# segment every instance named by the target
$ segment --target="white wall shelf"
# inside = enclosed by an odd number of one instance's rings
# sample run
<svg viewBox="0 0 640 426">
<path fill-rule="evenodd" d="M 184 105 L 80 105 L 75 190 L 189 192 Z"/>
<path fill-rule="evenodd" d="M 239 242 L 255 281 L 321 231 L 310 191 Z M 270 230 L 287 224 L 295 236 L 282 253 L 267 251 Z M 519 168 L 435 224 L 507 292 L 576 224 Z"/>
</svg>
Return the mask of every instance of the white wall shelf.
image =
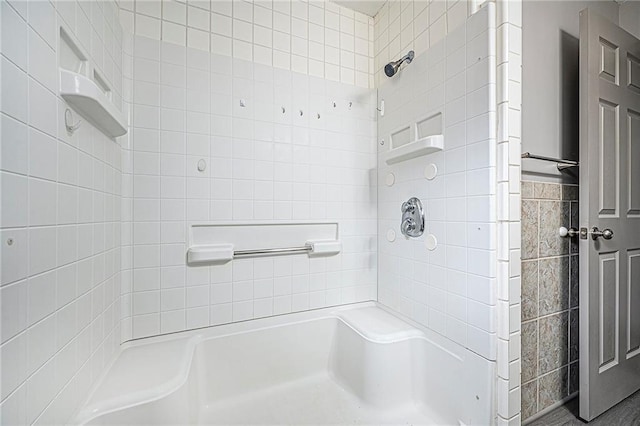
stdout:
<svg viewBox="0 0 640 426">
<path fill-rule="evenodd" d="M 444 146 L 444 138 L 442 134 L 428 136 L 406 144 L 383 153 L 382 156 L 385 162 L 389 165 L 426 155 L 443 150 Z"/>
<path fill-rule="evenodd" d="M 124 135 L 127 131 L 126 122 L 122 114 L 106 95 L 94 81 L 80 74 L 64 69 L 60 69 L 60 95 L 81 115 L 103 131 L 110 137 L 115 137 Z"/>
</svg>

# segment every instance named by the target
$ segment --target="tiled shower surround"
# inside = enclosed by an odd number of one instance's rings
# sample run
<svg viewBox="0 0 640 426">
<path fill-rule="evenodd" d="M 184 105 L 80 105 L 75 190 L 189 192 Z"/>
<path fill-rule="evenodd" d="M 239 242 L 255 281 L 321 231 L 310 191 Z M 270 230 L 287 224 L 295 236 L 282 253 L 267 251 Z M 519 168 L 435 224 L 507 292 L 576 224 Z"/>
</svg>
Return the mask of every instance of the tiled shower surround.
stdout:
<svg viewBox="0 0 640 426">
<path fill-rule="evenodd" d="M 62 25 L 113 89 L 114 104 L 120 109 L 122 82 L 121 62 L 122 30 L 118 21 L 118 5 L 114 2 L 95 2 L 1 1 L 0 6 L 1 55 L 0 60 L 1 195 L 0 206 L 1 263 L 0 268 L 0 381 L 0 425 L 41 424 L 66 424 L 71 414 L 118 351 L 120 342 L 120 226 L 121 150 L 118 142 L 106 136 L 77 114 L 72 116 L 82 124 L 73 135 L 66 130 L 64 120 L 67 104 L 60 98 L 58 90 L 58 35 Z"/>
<path fill-rule="evenodd" d="M 126 152 L 124 183 L 127 210 L 131 212 L 132 245 L 124 252 L 130 253 L 132 278 L 123 295 L 123 339 L 129 339 L 335 305 L 376 299 L 376 207 L 375 178 L 370 171 L 375 168 L 375 91 L 151 39 L 135 35 L 134 42 L 131 150 Z M 337 222 L 344 250 L 339 255 L 314 259 L 298 255 L 236 260 L 223 265 L 194 266 L 185 264 L 189 225 L 214 222 L 239 223 L 265 223 L 308 220 Z M 198 171 L 198 162 L 203 161 L 207 169 Z"/>
<path fill-rule="evenodd" d="M 210 1 L 142 0 L 121 1 L 121 21 L 124 28 L 134 34 L 174 44 L 260 64 L 360 87 L 373 88 L 373 58 L 374 54 L 373 33 L 373 18 L 329 1 L 273 0 L 216 0 Z M 446 17 L 446 7 L 436 15 Z"/>
<path fill-rule="evenodd" d="M 13 101 L 2 103 L 2 197 L 14 197 L 19 182 L 19 203 L 2 202 L 2 382 L 0 423 L 64 423 L 118 348 L 118 343 L 137 337 L 355 301 L 376 299 L 376 160 L 374 84 L 384 80 L 380 65 L 413 48 L 418 58 L 456 29 L 481 5 L 482 1 L 388 1 L 374 20 L 329 2 L 277 1 L 253 2 L 195 1 L 2 1 L 2 97 Z M 520 1 L 496 1 L 496 108 L 487 105 L 500 123 L 491 157 L 483 168 L 498 184 L 483 181 L 496 214 L 498 241 L 497 260 L 494 285 L 484 293 L 483 319 L 489 319 L 497 338 L 498 425 L 519 422 L 519 260 L 519 196 L 519 137 Z M 282 258 L 237 261 L 235 266 L 187 268 L 184 263 L 189 222 L 270 220 L 341 220 L 342 255 L 330 259 Z M 91 61 L 114 86 L 114 100 L 129 117 L 130 134 L 113 142 L 86 122 L 72 139 L 64 129 L 65 102 L 57 97 L 56 24 L 63 24 L 75 36 Z M 471 145 L 449 150 L 436 160 L 449 181 L 446 191 L 456 191 L 454 180 L 464 175 L 447 164 Z M 440 310 L 439 320 L 454 312 L 472 327 L 478 312 L 454 310 L 457 289 L 446 289 L 452 302 Z M 472 348 L 474 338 L 436 321 L 433 328 Z M 447 229 L 439 243 L 452 256 L 461 251 Z M 264 90 L 274 93 L 276 116 L 265 119 Z M 460 272 L 440 265 L 442 252 L 433 257 L 435 269 Z M 197 172 L 197 159 L 206 159 L 205 173 Z M 280 122 L 282 105 L 291 124 Z M 300 109 L 309 125 L 296 122 Z M 415 179 L 397 174 L 402 185 Z M 11 236 L 13 251 L 3 244 Z M 38 208 L 45 201 L 55 209 Z M 405 302 L 397 308 L 408 314 Z M 135 31 L 137 43 L 127 34 Z"/>
<path fill-rule="evenodd" d="M 495 80 L 490 71 L 495 67 L 495 50 L 489 41 L 495 37 L 495 22 L 488 9 L 483 9 L 432 47 L 401 74 L 385 82 L 379 90 L 379 98 L 385 101 L 385 114 L 377 120 L 380 143 L 378 160 L 380 260 L 379 273 L 379 300 L 439 333 L 489 359 L 495 359 L 495 284 L 496 280 L 495 181 Z M 433 116 L 435 132 L 444 132 L 444 151 L 392 165 L 385 164 L 384 155 L 389 148 L 392 133 L 409 126 Z M 405 238 L 400 231 L 400 205 L 411 197 L 420 197 L 425 209 L 426 222 L 424 235 L 415 239 Z M 435 235 L 439 244 L 432 252 L 425 247 L 425 239 L 429 233 Z M 431 163 L 437 167 L 437 176 L 430 180 L 425 178 L 425 170 Z M 395 231 L 397 238 L 391 240 L 386 237 L 389 231 Z"/>
<path fill-rule="evenodd" d="M 132 150 L 125 163 L 124 192 L 123 340 L 341 303 L 376 299 L 375 254 L 375 184 L 368 173 L 375 167 L 375 116 L 362 111 L 375 111 L 374 84 L 373 58 L 379 49 L 378 61 L 400 49 L 415 48 L 418 54 L 462 24 L 473 8 L 464 0 L 455 3 L 419 1 L 387 2 L 379 12 L 374 42 L 374 19 L 329 2 L 273 1 L 123 2 L 120 16 L 124 27 L 136 34 L 133 51 L 125 52 L 126 83 L 132 87 L 132 132 L 129 146 Z M 335 258 L 307 260 L 299 256 L 234 262 L 234 267 L 185 268 L 183 255 L 186 248 L 185 224 L 205 221 L 339 220 L 346 250 Z M 194 172 L 198 159 L 210 160 L 205 173 Z M 203 143 L 204 136 L 212 136 L 211 146 Z M 159 204 L 160 215 L 148 214 Z M 158 136 L 160 144 L 148 144 Z"/>
<path fill-rule="evenodd" d="M 578 388 L 578 243 L 559 236 L 558 227 L 578 227 L 578 186 L 524 181 L 522 185 L 522 370 L 522 416 L 524 420 L 577 392 Z"/>
</svg>

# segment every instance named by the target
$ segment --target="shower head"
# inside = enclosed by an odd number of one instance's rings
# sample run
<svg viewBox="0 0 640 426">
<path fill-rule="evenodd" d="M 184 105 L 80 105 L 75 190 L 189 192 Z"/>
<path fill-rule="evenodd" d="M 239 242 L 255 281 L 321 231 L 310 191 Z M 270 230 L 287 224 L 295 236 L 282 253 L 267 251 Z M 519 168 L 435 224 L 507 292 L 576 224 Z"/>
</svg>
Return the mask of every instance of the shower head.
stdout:
<svg viewBox="0 0 640 426">
<path fill-rule="evenodd" d="M 399 68 L 404 62 L 409 63 L 413 60 L 415 54 L 413 50 L 411 50 L 404 57 L 399 60 L 390 63 L 386 65 L 384 69 L 385 73 L 389 78 L 395 75 Z"/>
</svg>

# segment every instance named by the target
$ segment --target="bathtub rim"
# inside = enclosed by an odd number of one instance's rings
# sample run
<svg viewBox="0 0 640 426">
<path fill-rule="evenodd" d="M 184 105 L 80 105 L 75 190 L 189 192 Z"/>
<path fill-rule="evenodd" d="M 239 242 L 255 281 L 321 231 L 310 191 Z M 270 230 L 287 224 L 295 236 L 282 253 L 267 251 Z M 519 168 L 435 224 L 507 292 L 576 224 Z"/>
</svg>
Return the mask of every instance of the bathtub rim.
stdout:
<svg viewBox="0 0 640 426">
<path fill-rule="evenodd" d="M 219 338 L 241 333 L 257 331 L 278 327 L 294 323 L 300 323 L 329 318 L 338 318 L 364 338 L 374 343 L 392 343 L 410 338 L 423 338 L 455 356 L 459 357 L 458 352 L 462 350 L 467 351 L 472 351 L 400 313 L 376 301 L 368 301 L 355 303 L 275 315 L 268 317 L 258 318 L 182 331 L 128 340 L 120 345 L 120 352 L 132 347 L 138 347 L 156 343 L 196 337 L 200 340 L 207 340 L 213 338 Z M 352 325 L 339 314 L 342 312 L 360 309 L 368 307 L 379 308 L 388 314 L 401 320 L 421 332 L 396 340 L 379 340 L 371 337 Z"/>
<path fill-rule="evenodd" d="M 119 351 L 104 370 L 72 418 L 76 424 L 83 425 L 101 416 L 160 400 L 177 391 L 187 383 L 195 356 L 195 351 L 198 345 L 209 340 L 272 329 L 292 325 L 327 319 L 335 319 L 350 328 L 363 339 L 372 343 L 384 345 L 410 340 L 424 340 L 458 360 L 464 359 L 465 354 L 473 351 L 458 344 L 391 309 L 375 301 L 368 301 L 300 312 L 288 313 L 275 316 L 255 319 L 156 336 L 134 339 L 121 344 Z M 117 397 L 92 402 L 92 399 L 124 351 L 130 348 L 141 348 L 164 342 L 173 342 L 184 339 L 185 351 L 180 355 L 181 364 L 176 375 L 164 383 L 136 392 L 128 392 Z M 412 328 L 412 332 L 395 339 L 375 339 L 351 323 L 342 314 L 364 308 L 376 308 L 402 321 Z"/>
</svg>

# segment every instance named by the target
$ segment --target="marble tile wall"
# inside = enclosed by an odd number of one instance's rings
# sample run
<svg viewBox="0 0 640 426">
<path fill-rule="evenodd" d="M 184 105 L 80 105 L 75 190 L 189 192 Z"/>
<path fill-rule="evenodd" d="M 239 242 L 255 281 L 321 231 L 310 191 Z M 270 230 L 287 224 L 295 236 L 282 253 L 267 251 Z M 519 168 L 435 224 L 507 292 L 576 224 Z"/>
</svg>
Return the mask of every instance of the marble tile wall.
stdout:
<svg viewBox="0 0 640 426">
<path fill-rule="evenodd" d="M 521 312 L 522 352 L 521 383 L 522 420 L 526 419 L 577 392 L 578 388 L 578 246 L 569 239 L 558 236 L 558 228 L 562 226 L 578 226 L 578 186 L 522 181 L 522 308 Z"/>
</svg>

